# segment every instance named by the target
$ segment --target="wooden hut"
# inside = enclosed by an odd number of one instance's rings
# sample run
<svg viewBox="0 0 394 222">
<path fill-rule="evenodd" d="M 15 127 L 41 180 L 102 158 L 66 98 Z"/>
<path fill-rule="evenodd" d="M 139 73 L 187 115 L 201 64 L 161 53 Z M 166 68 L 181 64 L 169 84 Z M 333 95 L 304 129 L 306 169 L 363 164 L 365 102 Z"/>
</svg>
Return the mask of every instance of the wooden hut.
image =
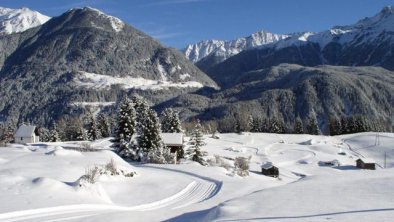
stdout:
<svg viewBox="0 0 394 222">
<path fill-rule="evenodd" d="M 374 170 L 376 169 L 375 164 L 373 160 L 369 160 L 363 159 L 365 160 L 359 159 L 358 160 L 357 158 L 356 163 L 357 168 L 364 169 Z"/>
<path fill-rule="evenodd" d="M 184 135 L 181 133 L 161 133 L 161 136 L 166 147 L 168 147 L 171 151 L 171 153 L 176 153 L 177 157 L 177 161 L 178 160 L 181 158 L 183 158 L 184 152 L 183 148 L 184 146 Z"/>
<path fill-rule="evenodd" d="M 262 172 L 263 175 L 272 177 L 276 178 L 279 177 L 279 169 L 272 164 L 272 162 L 267 162 L 265 163 L 261 166 Z"/>
</svg>

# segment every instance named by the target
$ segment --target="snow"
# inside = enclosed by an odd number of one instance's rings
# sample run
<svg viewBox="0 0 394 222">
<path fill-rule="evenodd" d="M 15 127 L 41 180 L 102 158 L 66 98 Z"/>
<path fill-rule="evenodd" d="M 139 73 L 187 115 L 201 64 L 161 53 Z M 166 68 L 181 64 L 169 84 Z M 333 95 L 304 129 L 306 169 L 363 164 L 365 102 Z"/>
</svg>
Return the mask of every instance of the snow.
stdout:
<svg viewBox="0 0 394 222">
<path fill-rule="evenodd" d="M 224 60 L 241 52 L 241 51 L 250 49 L 265 45 L 270 44 L 289 37 L 289 35 L 284 35 L 274 34 L 263 30 L 259 32 L 255 33 L 250 36 L 229 41 L 217 40 L 208 40 L 204 41 L 194 44 L 188 45 L 183 51 L 187 58 L 191 61 L 195 63 L 212 54 L 223 57 L 222 60 Z"/>
<path fill-rule="evenodd" d="M 387 6 L 380 12 L 374 16 L 365 18 L 359 21 L 355 24 L 346 26 L 336 26 L 326 31 L 321 32 L 317 33 L 306 32 L 292 35 L 290 38 L 279 41 L 275 44 L 267 45 L 267 47 L 274 47 L 278 49 L 291 46 L 299 46 L 305 44 L 309 42 L 317 43 L 320 47 L 322 49 L 328 44 L 332 42 L 336 42 L 341 44 L 345 44 L 355 42 L 361 37 L 362 41 L 356 43 L 361 44 L 367 42 L 371 42 L 375 40 L 381 33 L 386 32 L 394 32 L 394 10 L 391 6 Z"/>
<path fill-rule="evenodd" d="M 47 22 L 50 18 L 50 17 L 43 15 L 36 11 L 33 11 L 27 8 L 16 9 L 12 9 L 0 7 L 0 34 L 8 34 L 22 32 L 26 30 L 43 24 Z"/>
<path fill-rule="evenodd" d="M 184 136 L 183 133 L 162 133 L 160 134 L 163 140 L 164 144 L 169 145 L 183 145 L 183 140 Z"/>
<path fill-rule="evenodd" d="M 15 137 L 31 137 L 34 133 L 34 131 L 36 127 L 32 125 L 28 125 L 22 124 L 24 125 L 21 125 L 18 129 L 15 134 Z"/>
<path fill-rule="evenodd" d="M 190 78 L 190 74 L 186 73 L 185 74 L 181 74 L 180 77 L 181 80 L 187 80 L 185 79 Z"/>
<path fill-rule="evenodd" d="M 109 20 L 113 29 L 115 32 L 119 32 L 122 31 L 125 25 L 120 19 L 106 14 L 99 10 L 95 8 L 87 7 L 84 8 L 84 10 L 89 10 L 94 11 L 100 15 L 98 16 L 101 16 Z"/>
<path fill-rule="evenodd" d="M 203 84 L 198 82 L 192 81 L 178 82 L 155 80 L 145 79 L 140 77 L 136 78 L 128 76 L 124 77 L 116 77 L 85 72 L 79 72 L 74 79 L 75 84 L 80 87 L 98 89 L 108 89 L 114 85 L 119 85 L 126 89 L 130 89 L 153 90 L 160 90 L 172 88 L 202 88 Z"/>
<path fill-rule="evenodd" d="M 127 163 L 112 152 L 110 138 L 91 142 L 92 146 L 102 148 L 96 152 L 81 152 L 76 149 L 82 142 L 64 142 L 23 145 L 14 145 L 0 148 L 0 221 L 195 221 L 380 221 L 391 221 L 393 216 L 394 182 L 394 133 L 379 133 L 379 143 L 375 143 L 377 133 L 362 133 L 331 137 L 325 136 L 266 134 L 262 133 L 245 133 L 241 134 L 221 134 L 219 139 L 210 138 L 210 135 L 203 136 L 207 145 L 201 148 L 208 153 L 207 160 L 217 155 L 231 165 L 236 156 L 251 157 L 249 177 L 241 177 L 220 166 L 202 166 L 192 161 L 184 161 L 177 165 L 164 165 Z M 95 184 L 84 183 L 81 179 L 87 167 L 106 165 L 112 158 L 120 169 L 136 172 L 136 176 L 130 177 L 102 175 Z M 377 162 L 377 170 L 361 170 L 355 167 L 357 158 L 374 158 Z M 260 173 L 262 165 L 268 161 L 280 169 L 279 179 L 264 176 Z M 334 161 L 341 162 L 340 166 L 322 166 L 321 162 Z M 387 153 L 387 168 L 382 168 L 384 153 Z M 345 151 L 347 155 L 339 155 L 338 151 Z"/>
<path fill-rule="evenodd" d="M 116 102 L 114 101 L 112 102 L 73 102 L 72 105 L 77 106 L 90 106 L 95 107 L 110 106 L 114 105 Z"/>
</svg>

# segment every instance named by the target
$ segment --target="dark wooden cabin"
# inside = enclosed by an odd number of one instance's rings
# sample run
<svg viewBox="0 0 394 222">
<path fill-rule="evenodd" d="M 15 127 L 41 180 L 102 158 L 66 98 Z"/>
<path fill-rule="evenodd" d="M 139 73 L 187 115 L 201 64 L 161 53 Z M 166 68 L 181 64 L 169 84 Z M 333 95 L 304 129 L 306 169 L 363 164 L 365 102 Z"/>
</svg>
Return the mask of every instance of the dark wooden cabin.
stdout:
<svg viewBox="0 0 394 222">
<path fill-rule="evenodd" d="M 374 163 L 371 161 L 366 163 L 366 161 L 365 163 L 362 159 L 358 159 L 357 158 L 356 163 L 357 168 L 364 169 L 372 170 L 376 170 L 375 163 Z"/>
<path fill-rule="evenodd" d="M 266 163 L 261 166 L 262 172 L 263 175 L 276 178 L 279 177 L 279 169 L 277 167 L 273 166 L 274 165 L 270 162 L 268 162 Z"/>
</svg>

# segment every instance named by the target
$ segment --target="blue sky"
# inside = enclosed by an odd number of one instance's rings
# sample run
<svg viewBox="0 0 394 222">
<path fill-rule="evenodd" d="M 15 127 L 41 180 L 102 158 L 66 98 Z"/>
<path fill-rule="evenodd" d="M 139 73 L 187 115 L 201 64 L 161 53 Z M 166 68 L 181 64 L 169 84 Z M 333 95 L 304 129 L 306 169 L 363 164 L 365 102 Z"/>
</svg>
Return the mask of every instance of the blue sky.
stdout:
<svg viewBox="0 0 394 222">
<path fill-rule="evenodd" d="M 336 25 L 342 25 L 351 24 L 362 18 L 376 14 L 386 5 L 394 5 L 394 0 L 56 0 L 52 1 L 46 0 L 0 0 L 0 6 L 12 8 L 28 7 L 50 16 L 56 16 L 71 8 L 89 6 L 97 8 L 120 19 L 154 37 L 166 45 L 177 48 L 183 48 L 186 44 L 208 39 L 221 39 L 228 40 L 245 36 L 263 29 L 275 33 L 282 34 L 303 31 L 321 31 Z"/>
</svg>

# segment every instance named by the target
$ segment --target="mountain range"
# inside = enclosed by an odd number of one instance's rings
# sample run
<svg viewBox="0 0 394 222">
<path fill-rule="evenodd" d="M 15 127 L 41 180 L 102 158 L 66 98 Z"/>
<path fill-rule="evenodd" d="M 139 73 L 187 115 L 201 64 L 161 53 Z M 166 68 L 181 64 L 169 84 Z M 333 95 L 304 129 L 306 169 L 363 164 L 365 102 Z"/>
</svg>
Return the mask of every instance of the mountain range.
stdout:
<svg viewBox="0 0 394 222">
<path fill-rule="evenodd" d="M 305 120 L 313 114 L 317 117 L 321 129 L 327 128 L 327 122 L 330 117 L 361 115 L 384 120 L 393 125 L 394 103 L 394 57 L 393 53 L 394 15 L 393 8 L 389 5 L 375 16 L 363 19 L 353 25 L 333 27 L 329 30 L 317 33 L 307 32 L 282 35 L 261 31 L 246 37 L 230 41 L 210 40 L 191 45 L 180 51 L 166 47 L 151 37 L 116 18 L 89 7 L 72 9 L 57 17 L 49 18 L 27 9 L 10 10 L 2 8 L 0 13 L 19 16 L 0 16 L 1 24 L 16 24 L 14 28 L 6 25 L 0 36 L 0 121 L 17 124 L 24 121 L 30 121 L 47 126 L 65 115 L 78 115 L 86 112 L 111 111 L 116 103 L 123 95 L 136 93 L 146 97 L 158 111 L 170 106 L 176 109 L 184 120 L 198 118 L 224 131 L 231 131 L 237 118 L 244 121 L 250 115 L 261 118 L 278 118 L 290 127 L 297 116 Z M 41 23 L 24 23 L 24 17 L 30 16 L 49 19 L 30 19 Z M 11 17 L 15 21 L 6 23 Z M 22 30 L 17 24 L 24 24 Z"/>
</svg>

